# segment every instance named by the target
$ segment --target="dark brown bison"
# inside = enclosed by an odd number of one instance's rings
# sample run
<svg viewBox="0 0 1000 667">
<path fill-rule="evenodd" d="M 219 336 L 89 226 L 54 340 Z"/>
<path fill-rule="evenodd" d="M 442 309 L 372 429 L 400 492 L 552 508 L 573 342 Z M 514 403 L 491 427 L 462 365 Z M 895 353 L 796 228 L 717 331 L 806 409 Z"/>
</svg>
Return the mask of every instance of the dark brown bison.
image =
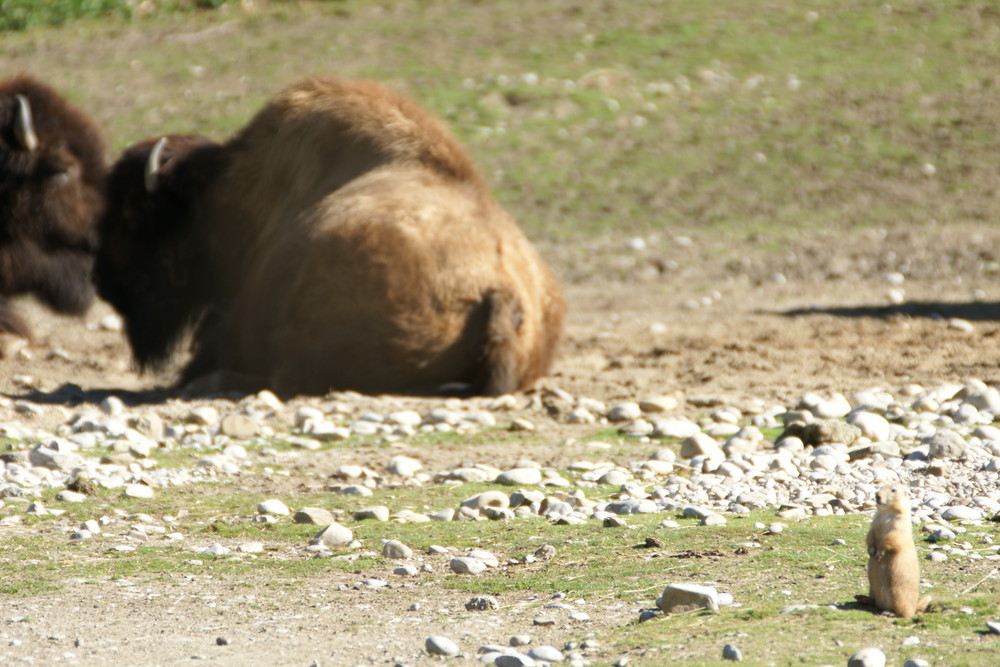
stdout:
<svg viewBox="0 0 1000 667">
<path fill-rule="evenodd" d="M 242 130 L 222 145 L 197 136 L 170 136 L 141 143 L 126 150 L 111 171 L 95 273 L 99 293 L 120 312 L 139 368 L 161 367 L 186 332 L 192 333 L 193 356 L 180 377 L 200 390 L 271 388 L 285 394 L 351 389 L 369 393 L 429 393 L 447 384 L 463 384 L 470 393 L 493 395 L 526 388 L 549 369 L 561 334 L 565 306 L 555 277 L 508 215 L 495 201 L 463 148 L 439 121 L 411 101 L 372 82 L 318 77 L 300 81 L 280 93 Z"/>
<path fill-rule="evenodd" d="M 32 338 L 29 326 L 11 307 L 7 297 L 30 293 L 61 313 L 82 314 L 94 298 L 91 280 L 96 223 L 103 201 L 103 183 L 106 173 L 104 141 L 96 125 L 49 87 L 27 76 L 0 81 L 0 338 Z"/>
</svg>

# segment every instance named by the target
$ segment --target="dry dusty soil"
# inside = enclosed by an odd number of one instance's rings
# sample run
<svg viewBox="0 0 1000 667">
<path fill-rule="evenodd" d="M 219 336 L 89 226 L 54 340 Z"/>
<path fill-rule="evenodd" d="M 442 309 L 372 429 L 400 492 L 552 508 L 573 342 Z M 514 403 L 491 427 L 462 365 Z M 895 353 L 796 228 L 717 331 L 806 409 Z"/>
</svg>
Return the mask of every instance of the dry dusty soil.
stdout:
<svg viewBox="0 0 1000 667">
<path fill-rule="evenodd" d="M 696 417 L 705 405 L 717 401 L 738 405 L 756 399 L 793 405 L 805 392 L 828 393 L 975 378 L 991 383 L 998 380 L 1000 316 L 997 252 L 1000 231 L 986 227 L 937 227 L 832 233 L 807 230 L 788 239 L 721 241 L 704 236 L 649 235 L 641 243 L 625 237 L 541 245 L 564 281 L 570 307 L 565 345 L 547 386 L 609 402 L 668 394 L 682 400 L 677 412 Z M 527 630 L 537 642 L 563 645 L 570 635 L 564 628 L 532 628 L 521 610 L 533 600 L 530 591 L 491 615 L 456 615 L 469 594 L 416 584 L 406 596 L 371 595 L 351 589 L 357 575 L 336 573 L 300 588 L 274 587 L 260 577 L 221 581 L 205 574 L 97 582 L 68 582 L 60 593 L 0 601 L 0 654 L 38 664 L 313 664 L 325 665 L 430 663 L 421 655 L 425 636 L 443 631 L 461 641 L 467 657 L 448 664 L 474 664 L 474 648 Z M 121 334 L 98 326 L 110 308 L 98 303 L 83 320 L 56 317 L 27 301 L 20 304 L 39 334 L 30 354 L 0 360 L 0 393 L 11 399 L 28 396 L 45 407 L 36 424 L 61 424 L 80 400 L 96 402 L 112 392 L 133 403 L 163 401 L 162 393 L 145 391 L 169 383 L 169 376 L 139 377 L 133 372 Z M 599 631 L 632 622 L 634 609 L 612 607 L 591 614 Z M 469 456 L 468 451 L 443 449 L 432 464 L 443 467 Z M 0 422 L 23 420 L 8 401 L 0 407 Z M 509 463 L 513 453 L 483 451 L 484 462 Z M 514 453 L 550 462 L 546 445 Z M 571 428 L 554 423 L 548 427 L 554 442 Z M 405 612 L 416 601 L 426 613 Z M 214 645 L 220 635 L 229 645 Z"/>
</svg>

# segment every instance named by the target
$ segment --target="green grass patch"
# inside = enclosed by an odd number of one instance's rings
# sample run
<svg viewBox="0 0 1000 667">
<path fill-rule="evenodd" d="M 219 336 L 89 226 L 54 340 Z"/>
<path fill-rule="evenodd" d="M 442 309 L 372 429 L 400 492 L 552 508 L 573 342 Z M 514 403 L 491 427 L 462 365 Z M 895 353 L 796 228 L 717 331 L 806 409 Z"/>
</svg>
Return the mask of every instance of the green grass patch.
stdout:
<svg viewBox="0 0 1000 667">
<path fill-rule="evenodd" d="M 535 236 L 558 238 L 665 230 L 724 241 L 775 245 L 798 231 L 986 221 L 996 202 L 992 144 L 1000 108 L 991 94 L 991 65 L 1000 53 L 986 7 L 949 0 L 917 8 L 829 0 L 771 5 L 767 11 L 737 0 L 708 3 L 665 3 L 641 0 L 616 8 L 560 0 L 530 7 L 514 0 L 479 3 L 463 0 L 397 1 L 390 13 L 364 1 L 269 3 L 255 11 L 169 12 L 171 4 L 138 22 L 98 7 L 122 1 L 65 2 L 94 8 L 102 19 L 8 34 L 5 45 L 12 71 L 22 67 L 50 81 L 99 117 L 117 150 L 139 139 L 167 132 L 198 132 L 222 139 L 244 124 L 270 95 L 297 76 L 315 71 L 378 78 L 408 92 L 445 118 L 470 149 L 503 202 Z M 36 13 L 63 3 L 23 3 Z M 175 3 L 177 10 L 220 3 Z"/>
</svg>

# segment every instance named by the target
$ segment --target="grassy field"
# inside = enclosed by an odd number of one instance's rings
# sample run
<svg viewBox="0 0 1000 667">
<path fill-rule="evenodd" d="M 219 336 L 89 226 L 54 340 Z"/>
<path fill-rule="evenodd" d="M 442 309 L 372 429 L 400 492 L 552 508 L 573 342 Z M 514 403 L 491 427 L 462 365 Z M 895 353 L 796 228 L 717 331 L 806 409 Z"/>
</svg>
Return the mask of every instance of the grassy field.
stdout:
<svg viewBox="0 0 1000 667">
<path fill-rule="evenodd" d="M 375 77 L 409 92 L 442 115 L 469 146 L 501 197 L 536 237 L 568 237 L 625 231 L 723 234 L 737 240 L 783 237 L 803 229 L 935 224 L 991 220 L 996 204 L 994 144 L 1000 115 L 993 91 L 999 44 L 995 11 L 989 3 L 925 2 L 894 6 L 857 1 L 770 2 L 766 9 L 741 1 L 598 3 L 440 0 L 381 3 L 347 0 L 335 2 L 270 2 L 251 12 L 232 2 L 212 11 L 162 10 L 143 17 L 83 20 L 59 27 L 0 33 L 6 70 L 29 70 L 49 80 L 100 118 L 116 149 L 152 134 L 187 131 L 223 138 L 244 123 L 269 95 L 300 74 L 319 72 Z"/>
</svg>

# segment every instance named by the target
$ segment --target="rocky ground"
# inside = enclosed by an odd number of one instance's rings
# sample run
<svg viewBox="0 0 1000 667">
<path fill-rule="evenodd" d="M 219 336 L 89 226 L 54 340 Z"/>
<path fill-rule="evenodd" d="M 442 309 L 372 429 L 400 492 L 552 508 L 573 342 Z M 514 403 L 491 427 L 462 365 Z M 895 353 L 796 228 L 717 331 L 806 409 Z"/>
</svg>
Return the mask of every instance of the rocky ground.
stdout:
<svg viewBox="0 0 1000 667">
<path fill-rule="evenodd" d="M 874 488 L 887 481 L 913 484 L 917 521 L 945 532 L 948 519 L 983 520 L 1000 510 L 997 481 L 1000 434 L 991 424 L 1000 412 L 1000 394 L 993 388 L 1000 360 L 995 251 L 1000 233 L 985 228 L 936 228 L 830 235 L 805 232 L 776 250 L 757 239 L 737 246 L 698 236 L 662 235 L 542 246 L 563 277 L 571 310 L 564 349 L 551 377 L 527 395 L 467 402 L 344 394 L 283 402 L 269 397 L 186 401 L 163 390 L 171 376 L 139 377 L 133 371 L 114 314 L 100 303 L 81 321 L 56 317 L 27 302 L 21 305 L 38 332 L 38 344 L 0 361 L 0 428 L 18 442 L 59 434 L 67 444 L 39 449 L 7 463 L 3 487 L 25 489 L 23 502 L 8 501 L 0 533 L 25 530 L 19 520 L 36 490 L 61 484 L 82 464 L 98 482 L 140 492 L 240 470 L 244 433 L 293 432 L 303 440 L 290 476 L 268 488 L 295 488 L 295 470 L 343 477 L 343 487 L 378 485 L 386 464 L 404 466 L 390 473 L 427 484 L 515 475 L 514 487 L 541 481 L 554 497 L 569 469 L 577 482 L 621 485 L 621 506 L 575 497 L 503 499 L 468 512 L 544 513 L 555 521 L 605 521 L 640 511 L 701 512 L 706 523 L 764 506 L 785 512 L 767 530 L 804 516 L 870 510 Z M 386 584 L 339 574 L 311 589 L 307 606 L 256 580 L 251 593 L 197 574 L 164 581 L 68 582 L 61 594 L 6 601 L 0 657 L 32 662 L 171 664 L 200 658 L 227 664 L 273 664 L 277 646 L 285 664 L 411 664 L 427 660 L 424 638 L 447 633 L 471 665 L 477 648 L 524 632 L 517 610 L 484 620 L 445 621 L 466 598 L 430 587 L 419 588 L 414 610 L 384 609 L 364 590 Z M 622 605 L 587 606 L 557 600 L 552 611 L 559 623 L 532 627 L 533 646 L 552 644 L 578 665 L 601 655 L 599 645 L 567 645 L 565 628 L 600 615 L 596 628 L 621 626 L 642 610 Z M 543 442 L 486 450 L 472 463 L 463 447 L 407 450 L 405 441 L 416 431 L 447 428 L 476 433 L 496 425 L 535 429 Z M 609 465 L 589 468 L 574 440 L 608 427 L 650 439 L 649 452 L 629 461 L 608 452 Z M 219 453 L 195 470 L 142 470 L 143 448 L 165 443 L 219 445 Z M 134 517 L 112 517 L 104 525 L 66 526 L 58 540 L 77 530 L 105 531 L 117 548 L 169 534 L 171 522 L 155 516 L 133 536 Z M 310 451 L 309 443 L 352 433 L 381 434 L 400 445 L 391 454 Z M 409 566 L 445 569 L 463 552 L 411 556 Z M 944 532 L 940 558 L 983 554 Z M 103 468 L 92 453 L 115 441 L 126 458 Z M 796 419 L 803 425 L 777 448 L 774 433 Z M 258 545 L 204 543 L 191 549 L 251 550 Z M 163 618 L 179 619 L 186 631 L 164 634 Z M 675 437 L 681 446 L 655 447 L 660 437 Z M 379 619 L 388 619 L 385 633 L 369 633 Z M 316 635 L 333 632 L 331 640 L 317 644 Z M 404 470 L 416 458 L 421 470 Z"/>
</svg>

